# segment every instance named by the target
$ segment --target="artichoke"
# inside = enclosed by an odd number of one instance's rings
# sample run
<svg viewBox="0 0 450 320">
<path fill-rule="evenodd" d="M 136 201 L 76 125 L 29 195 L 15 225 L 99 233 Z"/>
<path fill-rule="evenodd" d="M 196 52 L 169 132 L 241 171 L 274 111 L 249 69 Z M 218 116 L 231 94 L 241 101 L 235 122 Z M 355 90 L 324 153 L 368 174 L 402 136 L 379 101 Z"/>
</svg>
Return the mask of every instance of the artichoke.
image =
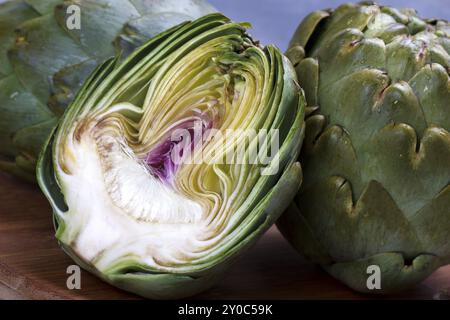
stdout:
<svg viewBox="0 0 450 320">
<path fill-rule="evenodd" d="M 113 285 L 149 298 L 179 298 L 195 294 L 212 286 L 235 258 L 253 243 L 284 211 L 298 190 L 302 171 L 297 159 L 302 143 L 305 102 L 291 63 L 273 45 L 262 48 L 245 32 L 249 24 L 232 22 L 221 14 L 211 14 L 194 21 L 181 24 L 156 36 L 122 62 L 113 58 L 98 68 L 82 87 L 43 149 L 37 168 L 38 183 L 53 207 L 57 238 L 65 251 L 79 264 Z M 250 161 L 256 155 L 258 161 Z"/>
<path fill-rule="evenodd" d="M 34 180 L 36 160 L 43 143 L 60 116 L 83 82 L 95 68 L 99 64 L 119 51 L 126 55 L 149 38 L 183 21 L 194 19 L 214 11 L 210 5 L 202 0 L 72 0 L 68 1 L 56 0 L 12 0 L 0 5 L 0 170 L 9 172 L 27 179 Z M 78 27 L 75 13 L 79 14 Z"/>
<path fill-rule="evenodd" d="M 306 136 L 300 158 L 305 176 L 300 190 L 293 203 L 278 223 L 279 229 L 297 250 L 352 288 L 362 292 L 385 293 L 397 291 L 419 282 L 441 266 L 450 262 L 450 90 L 449 82 L 450 54 L 450 26 L 447 21 L 419 18 L 413 9 L 399 10 L 366 2 L 358 4 L 345 4 L 335 10 L 319 11 L 310 14 L 300 24 L 291 41 L 287 54 L 293 63 L 307 99 Z M 381 286 L 373 287 L 376 283 L 372 266 L 379 267 Z"/>
</svg>

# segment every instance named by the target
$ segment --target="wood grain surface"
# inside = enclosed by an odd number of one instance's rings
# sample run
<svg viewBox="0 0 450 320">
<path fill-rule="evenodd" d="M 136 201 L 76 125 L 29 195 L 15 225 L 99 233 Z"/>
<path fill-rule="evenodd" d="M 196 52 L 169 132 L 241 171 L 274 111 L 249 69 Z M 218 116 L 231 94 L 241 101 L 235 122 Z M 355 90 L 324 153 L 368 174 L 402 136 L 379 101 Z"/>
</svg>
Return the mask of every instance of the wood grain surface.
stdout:
<svg viewBox="0 0 450 320">
<path fill-rule="evenodd" d="M 137 299 L 138 297 L 114 288 L 82 270 L 81 290 L 68 290 L 66 286 L 67 275 L 66 268 L 74 263 L 59 248 L 55 240 L 51 217 L 51 209 L 37 187 L 17 180 L 4 174 L 0 174 L 0 299 Z M 274 226 L 258 243 L 239 259 L 229 271 L 226 277 L 212 289 L 194 298 L 199 299 L 373 299 L 377 297 L 355 293 L 329 276 L 319 268 L 303 260 L 283 239 Z M 408 291 L 388 298 L 393 299 L 428 299 L 449 297 L 445 294 L 450 287 L 450 265 L 438 270 L 423 283 Z"/>
</svg>

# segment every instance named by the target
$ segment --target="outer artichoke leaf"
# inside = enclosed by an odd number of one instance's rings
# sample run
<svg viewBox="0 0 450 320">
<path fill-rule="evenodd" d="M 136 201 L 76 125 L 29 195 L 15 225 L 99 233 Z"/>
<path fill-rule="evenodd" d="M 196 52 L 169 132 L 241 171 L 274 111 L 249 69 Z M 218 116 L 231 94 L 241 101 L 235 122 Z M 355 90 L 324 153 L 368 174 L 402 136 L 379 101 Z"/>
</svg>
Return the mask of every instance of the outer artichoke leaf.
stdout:
<svg viewBox="0 0 450 320">
<path fill-rule="evenodd" d="M 408 81 L 429 61 L 428 56 L 430 53 L 420 41 L 410 41 L 409 35 L 396 38 L 386 46 L 386 67 L 393 81 L 397 81 L 401 80 Z"/>
<path fill-rule="evenodd" d="M 184 21 L 191 20 L 196 17 L 200 17 L 216 11 L 210 4 L 203 0 L 187 0 L 153 1 L 151 2 L 139 0 L 135 0 L 131 1 L 140 13 L 141 17 L 131 21 L 125 25 L 120 35 L 116 38 L 116 43 L 119 49 L 126 55 L 130 53 L 137 47 L 156 35 Z"/>
<path fill-rule="evenodd" d="M 41 151 L 41 147 L 44 143 L 48 137 L 48 133 L 57 123 L 57 117 L 52 117 L 43 122 L 18 130 L 15 134 L 13 138 L 13 142 L 16 147 L 21 150 L 20 155 L 25 157 L 32 164 L 29 169 L 29 173 L 33 173 L 36 164 L 36 160 L 33 155 L 37 154 Z"/>
<path fill-rule="evenodd" d="M 122 29 L 126 22 L 140 17 L 140 14 L 129 0 L 122 1 L 112 0 L 86 0 L 84 1 L 64 1 L 61 6 L 56 7 L 55 14 L 55 18 L 59 25 L 90 57 L 95 57 L 99 62 L 115 53 L 111 44 L 111 39 L 114 39 Z M 82 16 L 80 29 L 73 29 L 69 30 L 66 23 L 68 17 L 67 8 L 75 4 L 80 8 L 80 12 Z"/>
<path fill-rule="evenodd" d="M 57 237 L 65 251 L 83 266 L 114 285 L 151 298 L 171 298 L 187 296 L 211 286 L 238 255 L 252 244 L 278 218 L 298 189 L 301 179 L 301 167 L 295 161 L 301 147 L 305 106 L 302 90 L 296 85 L 294 68 L 275 47 L 259 48 L 245 32 L 245 24 L 234 23 L 220 14 L 212 14 L 194 21 L 181 24 L 153 38 L 121 62 L 112 60 L 100 67 L 83 86 L 67 111 L 39 163 L 39 181 L 49 199 L 53 197 L 53 186 L 58 185 L 60 191 L 51 202 L 57 214 Z M 173 140 L 173 133 L 181 129 L 193 139 L 198 124 L 205 130 L 216 130 L 183 149 L 178 155 L 192 154 L 206 157 L 200 162 L 177 162 L 171 157 L 184 140 Z M 269 151 L 274 156 L 257 163 L 249 162 L 261 141 L 265 152 Z M 243 130 L 271 132 L 264 136 L 242 134 Z M 234 158 L 233 151 L 245 145 L 241 159 Z M 219 132 L 226 133 L 231 128 L 232 139 L 220 139 Z M 68 210 L 58 207 L 62 194 Z M 231 152 L 231 162 L 221 161 Z"/>
<path fill-rule="evenodd" d="M 297 248 L 301 248 L 301 251 L 304 256 L 315 263 L 323 265 L 330 265 L 334 261 L 328 254 L 327 249 L 320 243 L 320 239 L 316 237 L 315 233 L 303 215 L 301 214 L 294 200 L 280 218 L 276 222 L 277 226 L 280 231 L 293 247 Z"/>
<path fill-rule="evenodd" d="M 337 34 L 348 28 L 349 30 L 349 21 L 351 21 L 352 29 L 361 31 L 365 29 L 372 18 L 379 10 L 377 6 L 361 6 L 357 4 L 343 4 L 334 11 L 332 16 L 320 25 L 318 25 L 316 29 L 323 27 L 323 31 L 313 39 L 307 46 L 310 46 L 311 56 L 315 56 L 319 48 L 328 46 L 332 43 L 331 39 Z"/>
<path fill-rule="evenodd" d="M 310 115 L 306 118 L 305 125 L 305 131 L 308 133 L 305 138 L 303 145 L 303 149 L 304 151 L 301 157 L 308 155 L 314 152 L 314 147 L 320 134 L 324 131 L 326 124 L 326 118 L 322 115 L 308 114 Z M 309 109 L 310 110 L 313 108 L 306 108 L 306 115 Z"/>
<path fill-rule="evenodd" d="M 426 66 L 415 75 L 409 82 L 411 87 L 418 99 L 428 124 L 445 128 L 450 128 L 450 112 L 448 112 L 450 104 L 449 76 L 447 71 L 440 64 L 431 64 Z"/>
<path fill-rule="evenodd" d="M 373 111 L 373 107 L 377 102 L 379 97 L 390 81 L 383 73 L 375 69 L 365 69 L 351 74 L 342 78 L 335 83 L 329 86 L 326 84 L 320 85 L 319 90 L 329 93 L 334 92 L 339 94 L 339 99 L 334 99 L 330 96 L 324 96 L 319 99 L 320 109 L 330 113 L 329 120 L 329 125 L 340 125 L 350 133 L 362 131 L 361 136 L 351 137 L 355 144 L 358 148 L 364 142 L 371 133 L 372 127 L 366 126 L 364 121 L 370 120 L 370 117 L 375 117 L 379 114 Z"/>
<path fill-rule="evenodd" d="M 450 211 L 448 205 L 450 197 L 450 186 L 447 185 L 436 197 L 417 212 L 411 220 L 416 229 L 425 252 L 436 255 L 436 256 L 447 257 L 450 255 L 450 244 L 448 240 L 448 233 L 450 229 Z"/>
<path fill-rule="evenodd" d="M 62 0 L 44 0 L 46 1 L 40 0 L 25 0 L 26 3 L 32 7 L 38 12 L 42 15 L 53 13 L 55 6 L 62 3 L 64 1 Z"/>
<path fill-rule="evenodd" d="M 126 24 L 121 33 L 116 39 L 115 42 L 117 47 L 116 51 L 121 51 L 126 56 L 148 40 L 170 28 L 185 21 L 191 20 L 189 16 L 181 13 L 173 12 L 164 12 L 162 13 L 157 13 L 151 14 L 132 20 Z"/>
<path fill-rule="evenodd" d="M 69 65 L 78 64 L 90 58 L 74 41 L 66 36 L 63 30 L 58 27 L 53 15 L 49 14 L 28 21 L 19 26 L 17 39 L 14 47 L 9 52 L 9 57 L 17 76 L 26 89 L 33 93 L 43 104 L 47 103 L 51 87 L 49 82 L 55 73 Z M 39 46 L 35 45 L 39 42 Z"/>
<path fill-rule="evenodd" d="M 450 156 L 450 136 L 448 132 L 440 128 L 429 128 L 425 131 L 423 139 L 419 142 L 414 130 L 410 126 L 403 124 L 387 126 L 376 135 L 372 141 L 371 146 L 367 148 L 367 163 L 366 178 L 371 177 L 389 189 L 389 193 L 396 201 L 399 208 L 410 216 L 419 210 L 434 198 L 450 182 L 450 168 L 448 160 Z M 412 196 L 416 201 L 410 201 Z M 408 185 L 407 190 L 403 185 Z"/>
<path fill-rule="evenodd" d="M 309 14 L 302 22 L 298 27 L 295 32 L 289 45 L 289 47 L 293 47 L 298 45 L 304 48 L 308 42 L 313 34 L 315 30 L 319 25 L 322 20 L 329 16 L 329 12 L 325 11 L 316 11 Z"/>
<path fill-rule="evenodd" d="M 381 7 L 381 12 L 389 15 L 394 18 L 397 22 L 405 25 L 409 23 L 410 19 L 409 16 L 412 15 L 416 15 L 416 13 L 414 12 L 408 12 L 410 13 L 403 11 L 406 9 L 399 9 L 391 7 L 390 7 L 385 6 Z"/>
<path fill-rule="evenodd" d="M 14 44 L 15 38 L 14 30 L 18 25 L 27 20 L 37 17 L 37 13 L 23 1 L 8 1 L 0 5 L 0 74 L 7 75 L 12 71 L 11 66 L 7 57 L 7 50 Z"/>
<path fill-rule="evenodd" d="M 0 170 L 7 173 L 15 175 L 26 181 L 31 182 L 35 182 L 34 165 L 27 159 L 21 156 L 18 156 L 14 159 L 4 159 L 0 156 Z M 22 168 L 26 168 L 25 170 Z"/>
<path fill-rule="evenodd" d="M 296 67 L 296 72 L 297 70 L 299 84 L 303 89 L 305 93 L 306 98 L 308 102 L 308 106 L 316 106 L 318 102 L 317 91 L 318 93 L 319 77 L 319 67 L 316 59 L 311 58 L 307 58 L 302 60 Z"/>
<path fill-rule="evenodd" d="M 418 135 L 418 136 L 422 136 L 427 126 L 427 122 L 422 105 L 411 87 L 405 82 L 396 82 L 383 89 L 380 97 L 373 106 L 371 118 L 368 121 L 369 125 L 372 129 L 372 135 L 377 130 L 379 131 L 386 126 L 392 123 L 404 123 L 414 128 Z"/>
<path fill-rule="evenodd" d="M 307 165 L 311 163 L 318 163 L 318 165 L 313 167 L 310 171 L 305 171 L 305 183 L 301 185 L 302 190 L 306 190 L 317 181 L 324 179 L 329 176 L 341 176 L 348 180 L 352 181 L 352 185 L 353 189 L 357 188 L 361 188 L 361 179 L 360 174 L 357 168 L 358 159 L 356 154 L 350 137 L 341 127 L 337 126 L 328 127 L 325 132 L 318 134 L 314 134 L 315 130 L 319 130 L 323 128 L 322 119 L 318 118 L 311 118 L 307 119 L 306 136 L 317 138 L 311 145 L 308 139 L 305 142 L 305 148 L 304 155 L 301 156 L 301 162 Z M 358 190 L 353 190 L 356 198 L 360 191 Z M 346 161 L 338 161 L 343 158 Z"/>
<path fill-rule="evenodd" d="M 203 0 L 171 0 L 157 1 L 137 0 L 130 0 L 140 12 L 145 15 L 148 14 L 155 14 L 173 12 L 180 12 L 184 14 L 188 15 L 192 17 L 200 17 L 217 11 L 207 2 Z"/>
<path fill-rule="evenodd" d="M 1 154 L 13 157 L 17 155 L 20 149 L 14 142 L 14 137 L 16 132 L 27 127 L 32 126 L 45 121 L 52 117 L 52 115 L 45 105 L 41 104 L 31 93 L 25 90 L 14 75 L 9 76 L 0 80 L 0 111 L 1 115 L 0 120 L 0 150 Z"/>
<path fill-rule="evenodd" d="M 60 116 L 74 98 L 74 97 L 83 84 L 83 83 L 95 69 L 98 65 L 97 61 L 92 59 L 81 62 L 82 63 L 66 67 L 57 72 L 53 77 L 52 84 L 51 96 L 48 102 L 49 107 L 56 115 Z"/>
<path fill-rule="evenodd" d="M 334 261 L 348 261 L 366 258 L 379 252 L 403 252 L 408 257 L 413 258 L 422 251 L 415 234 L 412 230 L 409 222 L 380 184 L 374 181 L 370 183 L 357 202 L 353 204 L 351 186 L 349 182 L 339 177 L 333 177 L 326 180 L 322 180 L 307 190 L 298 198 L 297 202 L 307 202 L 310 209 L 299 211 L 310 227 L 318 234 L 326 233 L 328 237 L 319 239 L 319 243 L 324 247 Z M 331 198 L 324 198 L 322 194 L 332 194 Z M 379 194 L 383 195 L 382 202 L 379 198 Z M 325 224 L 324 217 L 328 217 Z M 376 193 L 378 198 L 373 198 Z M 340 244 L 345 242 L 345 246 Z"/>
<path fill-rule="evenodd" d="M 133 1 L 103 0 L 101 1 L 66 1 L 61 5 L 56 7 L 55 16 L 60 26 L 91 56 L 100 60 L 113 54 L 111 40 L 120 35 L 123 31 L 134 39 L 123 52 L 126 55 L 152 37 L 182 22 L 187 21 L 214 11 L 212 7 L 204 1 L 169 1 Z M 74 4 L 80 7 L 83 16 L 81 29 L 69 30 L 67 26 L 67 8 Z M 98 37 L 99 33 L 103 36 Z"/>
<path fill-rule="evenodd" d="M 115 40 L 117 52 L 122 52 L 126 56 L 139 46 L 149 39 L 166 30 L 184 21 L 186 21 L 212 13 L 216 11 L 210 4 L 203 0 L 189 0 L 149 1 L 136 0 L 131 1 L 139 12 L 141 16 L 128 22 L 124 27 L 122 31 Z"/>
<path fill-rule="evenodd" d="M 410 262 L 405 262 L 405 258 L 400 253 L 391 252 L 387 253 L 383 253 L 364 259 L 358 260 L 354 262 L 343 262 L 324 267 L 335 277 L 341 280 L 350 287 L 360 292 L 371 293 L 380 293 L 378 294 L 398 292 L 405 289 L 427 278 L 436 269 L 442 265 L 442 261 L 435 256 L 427 254 L 420 255 Z M 377 290 L 369 289 L 367 271 L 369 266 L 379 266 L 382 273 L 381 288 Z"/>
<path fill-rule="evenodd" d="M 364 34 L 357 30 L 353 29 L 346 30 L 337 34 L 329 46 L 323 47 L 318 51 L 318 58 L 320 61 L 320 75 L 323 86 L 329 86 L 343 78 L 350 76 L 355 73 L 370 69 L 379 69 L 384 67 L 386 58 L 385 45 L 380 39 L 365 39 Z"/>
<path fill-rule="evenodd" d="M 390 42 L 397 36 L 401 35 L 408 34 L 408 27 L 403 24 L 396 21 L 395 18 L 388 14 L 379 14 L 374 16 L 367 26 L 367 30 L 365 30 L 365 36 L 372 38 L 378 38 L 386 42 Z"/>
</svg>

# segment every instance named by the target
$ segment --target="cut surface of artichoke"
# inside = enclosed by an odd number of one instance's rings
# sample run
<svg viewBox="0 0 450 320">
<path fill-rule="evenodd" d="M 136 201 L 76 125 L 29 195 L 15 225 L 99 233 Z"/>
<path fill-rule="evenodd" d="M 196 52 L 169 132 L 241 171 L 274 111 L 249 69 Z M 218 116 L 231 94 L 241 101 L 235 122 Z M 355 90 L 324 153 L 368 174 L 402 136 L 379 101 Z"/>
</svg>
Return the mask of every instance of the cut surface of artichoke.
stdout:
<svg viewBox="0 0 450 320">
<path fill-rule="evenodd" d="M 250 127 L 254 114 L 248 111 L 265 113 L 260 100 L 265 84 L 260 82 L 260 93 L 252 82 L 259 75 L 248 72 L 249 83 L 242 85 L 249 93 L 241 98 L 237 94 L 229 97 L 229 91 L 234 89 L 227 81 L 231 80 L 229 74 L 220 74 L 220 64 L 213 60 L 216 56 L 234 52 L 234 46 L 224 49 L 223 41 L 227 38 L 219 38 L 213 43 L 209 41 L 182 58 L 167 70 L 162 70 L 154 76 L 161 81 L 156 85 L 150 87 L 142 109 L 130 104 L 104 105 L 109 110 L 104 114 L 98 111 L 90 122 L 90 114 L 69 134 L 78 138 L 64 142 L 65 153 L 70 147 L 70 157 L 63 156 L 63 162 L 70 174 L 59 176 L 69 210 L 64 216 L 67 227 L 63 241 L 73 244 L 73 249 L 84 258 L 95 263 L 99 269 L 118 259 L 132 247 L 133 254 L 149 265 L 164 267 L 190 262 L 198 253 L 205 254 L 207 248 L 219 241 L 224 227 L 221 216 L 227 216 L 242 199 L 243 185 L 238 188 L 239 179 L 232 181 L 222 180 L 223 186 L 206 187 L 202 179 L 220 179 L 215 170 L 226 176 L 228 168 L 202 166 L 194 171 L 192 166 L 175 171 L 170 159 L 160 159 L 155 169 L 146 160 L 167 138 L 173 130 L 181 126 L 194 130 L 195 121 L 202 122 L 204 129 L 211 125 L 220 130 L 236 127 L 242 129 Z M 120 122 L 120 115 L 131 110 L 141 119 L 130 126 L 135 130 L 128 136 Z M 192 151 L 206 153 L 217 146 L 204 143 L 203 150 Z M 168 59 L 169 65 L 178 60 L 177 55 Z M 247 176 L 252 174 L 238 170 L 237 174 Z M 176 74 L 184 75 L 194 78 L 180 79 Z M 156 155 L 163 158 L 169 158 L 170 154 Z M 256 70 L 264 69 L 262 65 L 255 65 Z M 197 182 L 193 185 L 187 185 L 190 179 Z M 204 234 L 209 235 L 211 239 L 201 239 Z M 230 114 L 236 116 L 226 121 Z M 79 232 L 80 224 L 84 229 Z"/>
<path fill-rule="evenodd" d="M 117 61 L 106 62 L 87 82 L 65 115 L 41 156 L 38 168 L 38 181 L 53 206 L 57 223 L 57 238 L 70 255 L 106 280 L 123 288 L 153 298 L 187 296 L 209 287 L 235 256 L 252 243 L 275 221 L 295 194 L 301 179 L 301 168 L 295 161 L 300 149 L 303 133 L 303 98 L 301 90 L 296 84 L 295 72 L 287 59 L 274 47 L 261 48 L 245 33 L 246 24 L 233 23 L 219 14 L 213 14 L 168 30 L 154 38 L 116 67 Z M 264 145 L 272 152 L 271 162 L 251 163 L 249 159 L 256 148 Z M 164 286 L 154 284 L 162 275 L 172 275 Z M 246 130 L 270 133 L 264 137 L 243 134 Z M 243 163 L 238 161 L 237 146 L 244 146 Z M 133 280 L 144 275 L 149 278 L 140 282 L 138 290 Z M 178 276 L 187 281 L 184 288 L 180 288 Z M 264 174 L 265 170 L 278 167 L 270 174 Z M 276 138 L 278 145 L 271 144 Z"/>
</svg>

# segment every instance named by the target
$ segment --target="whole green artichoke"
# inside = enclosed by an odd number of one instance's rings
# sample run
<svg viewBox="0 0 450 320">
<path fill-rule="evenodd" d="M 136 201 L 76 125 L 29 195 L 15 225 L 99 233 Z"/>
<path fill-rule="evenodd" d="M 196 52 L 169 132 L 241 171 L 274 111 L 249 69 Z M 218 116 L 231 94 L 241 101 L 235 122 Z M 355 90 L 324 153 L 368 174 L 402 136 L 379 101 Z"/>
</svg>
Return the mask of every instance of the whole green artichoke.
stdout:
<svg viewBox="0 0 450 320">
<path fill-rule="evenodd" d="M 53 207 L 58 240 L 66 252 L 79 264 L 115 286 L 151 298 L 177 298 L 192 295 L 212 286 L 240 253 L 256 241 L 278 218 L 298 191 L 301 179 L 301 168 L 297 160 L 303 136 L 305 106 L 302 91 L 297 85 L 295 72 L 290 62 L 273 46 L 262 48 L 246 33 L 247 24 L 234 23 L 220 14 L 212 14 L 172 28 L 153 38 L 122 62 L 112 60 L 104 64 L 86 81 L 43 150 L 37 169 L 38 183 Z"/>
<path fill-rule="evenodd" d="M 149 38 L 183 21 L 194 19 L 214 11 L 210 5 L 203 0 L 121 0 L 12 0 L 0 5 L 0 170 L 9 172 L 30 180 L 34 180 L 36 160 L 43 143 L 60 116 L 83 82 L 99 63 L 121 51 L 125 56 Z M 71 27 L 76 13 L 80 13 L 79 29 Z"/>
<path fill-rule="evenodd" d="M 314 262 L 323 266 L 329 273 L 357 291 L 383 293 L 399 290 L 419 282 L 441 266 L 450 262 L 450 89 L 449 79 L 450 59 L 450 27 L 447 21 L 419 18 L 413 10 L 400 10 L 368 3 L 342 5 L 335 10 L 319 11 L 310 14 L 300 24 L 291 42 L 287 53 L 294 65 L 307 99 L 306 137 L 300 159 L 305 173 L 303 184 L 294 202 L 278 223 L 280 229 L 293 246 Z M 371 287 L 373 269 L 377 265 L 381 273 L 381 288 Z"/>
</svg>

